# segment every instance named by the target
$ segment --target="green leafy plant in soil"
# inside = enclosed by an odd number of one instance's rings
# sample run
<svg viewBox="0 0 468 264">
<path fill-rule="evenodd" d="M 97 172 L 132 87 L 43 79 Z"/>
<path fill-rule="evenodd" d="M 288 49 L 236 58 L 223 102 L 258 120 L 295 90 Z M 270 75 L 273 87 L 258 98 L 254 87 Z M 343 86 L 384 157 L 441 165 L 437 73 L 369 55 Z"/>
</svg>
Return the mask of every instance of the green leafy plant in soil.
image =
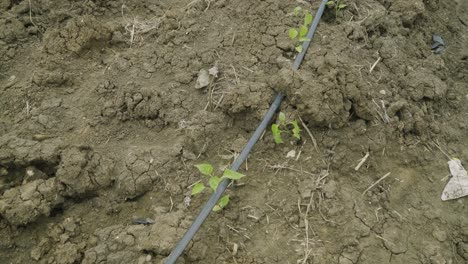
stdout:
<svg viewBox="0 0 468 264">
<path fill-rule="evenodd" d="M 335 10 L 335 17 L 336 15 L 337 17 L 341 10 L 345 9 L 347 6 L 348 5 L 339 0 L 331 0 L 326 3 L 327 7 L 336 9 Z"/>
<path fill-rule="evenodd" d="M 310 41 L 311 40 L 307 38 L 308 28 L 309 26 L 312 22 L 313 18 L 312 14 L 308 11 L 303 9 L 300 7 L 296 7 L 294 10 L 294 15 L 303 17 L 303 23 L 296 28 L 290 28 L 288 32 L 289 37 L 293 43 L 294 48 L 298 53 L 302 52 L 302 43 L 306 41 Z"/>
<path fill-rule="evenodd" d="M 276 123 L 271 126 L 272 133 L 276 144 L 280 144 L 284 143 L 282 136 L 282 133 L 290 133 L 295 139 L 299 140 L 301 139 L 301 135 L 300 134 L 302 130 L 300 128 L 298 124 L 297 120 L 295 120 L 288 122 L 286 121 L 286 117 L 284 113 L 280 112 L 278 116 L 278 119 Z"/>
<path fill-rule="evenodd" d="M 206 187 L 203 182 L 196 183 L 192 188 L 191 196 L 197 195 L 201 193 L 207 189 L 213 192 L 216 190 L 219 184 L 223 179 L 238 180 L 246 176 L 246 175 L 240 173 L 229 169 L 226 169 L 221 177 L 214 174 L 214 169 L 212 165 L 204 163 L 206 164 L 199 164 L 195 166 L 201 174 L 208 177 L 208 181 L 207 182 L 209 187 Z M 213 209 L 213 211 L 220 211 L 228 205 L 230 199 L 229 195 L 225 195 L 220 198 L 217 205 Z"/>
</svg>

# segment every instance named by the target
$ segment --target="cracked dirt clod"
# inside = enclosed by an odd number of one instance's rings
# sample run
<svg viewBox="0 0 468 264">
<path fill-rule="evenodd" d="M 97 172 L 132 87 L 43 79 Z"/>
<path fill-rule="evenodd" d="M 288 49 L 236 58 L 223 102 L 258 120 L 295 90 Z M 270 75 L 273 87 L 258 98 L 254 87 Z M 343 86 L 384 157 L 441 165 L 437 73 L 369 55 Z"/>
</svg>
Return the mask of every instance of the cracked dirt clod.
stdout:
<svg viewBox="0 0 468 264">
<path fill-rule="evenodd" d="M 78 197 L 82 195 L 91 193 L 101 188 L 107 187 L 115 180 L 114 176 L 114 166 L 113 162 L 110 158 L 104 157 L 97 153 L 86 147 L 74 147 L 66 149 L 61 153 L 62 161 L 59 166 L 56 177 L 59 182 L 64 185 L 63 196 L 74 197 Z"/>
<path fill-rule="evenodd" d="M 111 93 L 115 87 L 112 83 L 108 82 L 98 86 L 98 91 L 104 95 L 112 96 L 114 100 L 105 102 L 101 107 L 102 115 L 108 118 L 116 118 L 123 122 L 130 120 L 138 120 L 143 122 L 147 127 L 153 127 L 162 128 L 168 124 L 187 117 L 192 102 L 191 98 L 187 97 L 187 91 L 179 88 L 175 85 L 165 85 L 156 89 L 150 86 L 141 88 L 137 87 L 133 83 L 129 83 L 123 87 L 120 88 L 117 94 Z M 173 91 L 177 88 L 177 92 Z"/>
<path fill-rule="evenodd" d="M 149 226 L 137 225 L 131 225 L 127 226 L 121 225 L 116 225 L 96 230 L 95 234 L 97 238 L 97 244 L 93 247 L 86 250 L 82 263 L 85 264 L 98 263 L 105 261 L 108 263 L 118 263 L 116 261 L 133 263 L 133 261 L 141 256 L 146 256 L 146 252 L 150 252 L 158 256 L 167 256 L 181 235 L 183 235 L 185 228 L 180 227 L 180 223 L 185 218 L 183 211 L 179 211 L 157 216 L 154 221 L 159 224 Z"/>
<path fill-rule="evenodd" d="M 243 83 L 233 87 L 228 90 L 222 105 L 222 109 L 224 109 L 227 113 L 231 113 L 238 114 L 244 112 L 253 112 L 257 113 L 256 118 L 260 119 L 269 107 L 269 103 L 273 97 L 273 93 L 265 83 L 247 82 L 241 82 Z M 268 97 L 264 98 L 266 94 Z"/>
<path fill-rule="evenodd" d="M 170 148 L 150 147 L 134 147 L 129 150 L 125 157 L 124 166 L 120 169 L 120 173 L 117 180 L 117 189 L 120 195 L 126 199 L 130 198 L 134 198 L 145 193 L 153 188 L 154 184 L 162 179 L 174 174 L 177 169 L 180 165 L 177 161 L 177 157 L 183 152 L 181 146 L 176 144 Z"/>
<path fill-rule="evenodd" d="M 54 164 L 58 164 L 59 160 L 59 152 L 61 141 L 57 139 L 53 139 L 42 142 L 33 141 L 9 135 L 6 135 L 0 138 L 0 165 L 4 167 L 15 166 L 17 167 L 22 166 L 26 166 L 32 163 L 47 163 L 52 165 Z"/>
<path fill-rule="evenodd" d="M 102 23 L 101 23 L 93 17 L 88 16 L 74 18 L 68 21 L 64 28 L 59 31 L 54 31 L 54 29 L 48 29 L 45 34 L 44 39 L 45 50 L 50 53 L 63 53 L 71 51 L 77 53 L 78 53 L 92 46 L 110 39 L 111 35 L 111 30 Z"/>
<path fill-rule="evenodd" d="M 14 225 L 23 225 L 31 222 L 37 219 L 39 216 L 44 215 L 48 216 L 53 208 L 63 202 L 63 198 L 59 194 L 60 187 L 54 178 L 46 180 L 37 180 L 18 187 L 7 190 L 0 199 L 0 214 L 10 223 Z"/>
</svg>

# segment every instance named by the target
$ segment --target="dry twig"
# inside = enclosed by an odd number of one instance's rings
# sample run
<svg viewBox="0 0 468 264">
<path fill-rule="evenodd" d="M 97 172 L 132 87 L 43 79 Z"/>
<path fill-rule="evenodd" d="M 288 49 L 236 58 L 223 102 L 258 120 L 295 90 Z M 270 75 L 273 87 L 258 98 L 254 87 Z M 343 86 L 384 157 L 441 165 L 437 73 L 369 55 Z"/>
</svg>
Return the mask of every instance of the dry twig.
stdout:
<svg viewBox="0 0 468 264">
<path fill-rule="evenodd" d="M 370 68 L 370 69 L 369 73 L 373 73 L 372 72 L 376 66 L 381 60 L 383 58 L 379 57 L 378 58 Z"/>
<path fill-rule="evenodd" d="M 368 151 L 365 156 L 361 159 L 360 160 L 359 164 L 353 169 L 356 171 L 358 171 L 360 168 L 365 162 L 369 156 L 370 154 Z"/>
<path fill-rule="evenodd" d="M 361 194 L 362 196 L 371 189 L 377 185 L 391 174 L 391 172 L 389 172 L 383 176 L 375 182 L 370 186 Z"/>
<path fill-rule="evenodd" d="M 313 143 L 314 147 L 317 152 L 319 152 L 318 149 L 318 147 L 317 142 L 315 138 L 309 129 L 299 115 L 297 115 L 299 120 L 300 120 L 304 128 L 309 135 Z"/>
</svg>

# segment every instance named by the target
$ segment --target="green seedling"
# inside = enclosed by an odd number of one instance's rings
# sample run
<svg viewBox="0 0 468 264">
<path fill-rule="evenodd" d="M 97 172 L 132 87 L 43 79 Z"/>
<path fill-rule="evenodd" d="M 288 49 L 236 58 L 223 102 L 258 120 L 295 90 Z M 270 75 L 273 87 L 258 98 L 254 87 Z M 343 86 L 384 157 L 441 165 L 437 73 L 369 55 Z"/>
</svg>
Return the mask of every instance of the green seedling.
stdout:
<svg viewBox="0 0 468 264">
<path fill-rule="evenodd" d="M 278 119 L 276 123 L 272 125 L 271 130 L 272 128 L 272 133 L 276 144 L 280 144 L 284 143 L 284 142 L 281 135 L 283 133 L 288 133 L 292 134 L 292 136 L 298 140 L 301 138 L 300 133 L 302 131 L 299 126 L 297 120 L 294 120 L 290 122 L 288 122 L 287 123 L 285 114 L 281 111 L 278 116 Z M 292 127 L 293 128 L 288 128 L 288 125 Z"/>
<path fill-rule="evenodd" d="M 202 175 L 209 177 L 208 182 L 209 188 L 207 188 L 203 182 L 199 182 L 192 187 L 191 195 L 193 196 L 202 193 L 205 189 L 209 189 L 214 192 L 217 188 L 219 184 L 223 179 L 238 180 L 246 176 L 245 175 L 235 171 L 228 169 L 226 169 L 221 177 L 217 176 L 213 173 L 214 169 L 212 165 L 208 164 L 199 164 L 194 166 L 199 170 Z M 213 211 L 220 211 L 229 204 L 229 195 L 225 195 L 220 198 L 217 205 L 213 209 Z"/>
<path fill-rule="evenodd" d="M 312 14 L 308 11 L 303 9 L 300 7 L 296 7 L 294 10 L 294 15 L 298 16 L 301 15 L 303 16 L 303 23 L 297 28 L 290 28 L 288 32 L 289 36 L 289 37 L 293 42 L 294 48 L 298 53 L 302 52 L 302 43 L 306 41 L 311 41 L 307 37 L 308 30 L 308 26 L 312 23 L 313 18 Z"/>
<path fill-rule="evenodd" d="M 335 16 L 338 16 L 339 12 L 348 6 L 340 0 L 331 0 L 326 3 L 327 7 L 336 9 L 335 10 Z"/>
</svg>

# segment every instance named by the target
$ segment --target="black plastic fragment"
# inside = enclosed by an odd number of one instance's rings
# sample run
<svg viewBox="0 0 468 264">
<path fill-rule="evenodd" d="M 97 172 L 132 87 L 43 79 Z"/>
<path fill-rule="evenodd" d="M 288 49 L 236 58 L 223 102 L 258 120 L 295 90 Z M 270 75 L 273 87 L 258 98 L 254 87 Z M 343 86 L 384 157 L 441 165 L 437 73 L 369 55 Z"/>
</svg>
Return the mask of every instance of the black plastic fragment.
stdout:
<svg viewBox="0 0 468 264">
<path fill-rule="evenodd" d="M 131 222 L 133 222 L 133 224 L 142 225 L 150 225 L 155 223 L 155 221 L 149 218 L 137 218 L 139 219 L 135 219 Z"/>
<path fill-rule="evenodd" d="M 438 34 L 433 34 L 432 38 L 433 40 L 432 47 L 431 45 L 431 50 L 436 54 L 440 54 L 444 51 L 445 47 L 445 43 L 441 36 L 437 35 Z"/>
</svg>

